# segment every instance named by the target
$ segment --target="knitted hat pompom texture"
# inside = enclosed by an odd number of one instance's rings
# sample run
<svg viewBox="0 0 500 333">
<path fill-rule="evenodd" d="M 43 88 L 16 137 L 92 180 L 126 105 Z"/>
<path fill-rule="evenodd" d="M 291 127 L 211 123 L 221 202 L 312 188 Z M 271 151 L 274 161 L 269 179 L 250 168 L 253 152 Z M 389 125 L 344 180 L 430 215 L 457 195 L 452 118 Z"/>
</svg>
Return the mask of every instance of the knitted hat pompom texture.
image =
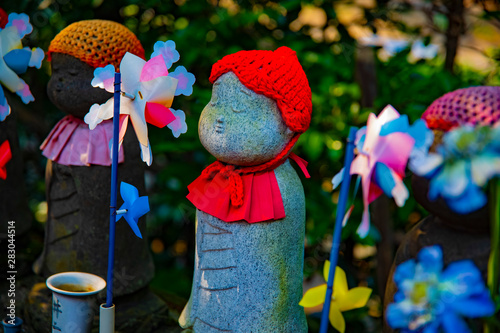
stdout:
<svg viewBox="0 0 500 333">
<path fill-rule="evenodd" d="M 60 53 L 72 56 L 86 63 L 94 68 L 101 67 L 112 64 L 118 72 L 120 63 L 124 55 L 129 52 L 143 59 L 145 58 L 144 50 L 140 42 L 134 34 L 128 28 L 121 24 L 112 21 L 102 20 L 85 20 L 71 24 L 64 29 L 51 41 L 48 52 L 48 59 L 50 62 L 52 53 Z"/>
<path fill-rule="evenodd" d="M 298 60 L 295 52 L 287 47 L 281 47 L 274 51 L 255 50 L 251 51 L 240 51 L 226 56 L 213 65 L 209 80 L 212 84 L 222 75 L 230 71 L 234 73 L 243 85 L 255 92 L 275 100 L 287 127 L 297 133 L 303 133 L 308 129 L 311 119 L 312 108 L 311 91 L 307 78 Z"/>
<path fill-rule="evenodd" d="M 429 128 L 444 131 L 448 131 L 453 128 L 461 125 L 468 124 L 475 126 L 493 126 L 500 121 L 500 87 L 496 86 L 476 86 L 453 91 L 444 95 L 433 102 L 424 113 L 422 117 L 426 122 Z"/>
</svg>

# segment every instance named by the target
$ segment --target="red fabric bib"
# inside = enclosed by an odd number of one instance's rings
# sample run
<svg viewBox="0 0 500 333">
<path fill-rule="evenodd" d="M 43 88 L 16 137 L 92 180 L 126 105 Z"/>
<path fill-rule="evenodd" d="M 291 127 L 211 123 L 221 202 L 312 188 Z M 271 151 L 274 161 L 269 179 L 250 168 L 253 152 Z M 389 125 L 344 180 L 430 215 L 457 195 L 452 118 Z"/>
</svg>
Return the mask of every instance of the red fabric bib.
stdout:
<svg viewBox="0 0 500 333">
<path fill-rule="evenodd" d="M 231 165 L 226 165 L 220 162 L 215 162 L 204 170 L 202 174 L 188 186 L 189 193 L 186 198 L 199 209 L 226 222 L 232 222 L 244 220 L 250 223 L 279 220 L 286 216 L 280 191 L 274 170 L 277 166 L 281 165 L 284 161 L 272 169 L 253 173 L 245 173 L 244 168 L 236 169 Z M 309 177 L 306 167 L 308 163 L 293 153 L 289 155 L 300 167 L 308 179 Z"/>
</svg>

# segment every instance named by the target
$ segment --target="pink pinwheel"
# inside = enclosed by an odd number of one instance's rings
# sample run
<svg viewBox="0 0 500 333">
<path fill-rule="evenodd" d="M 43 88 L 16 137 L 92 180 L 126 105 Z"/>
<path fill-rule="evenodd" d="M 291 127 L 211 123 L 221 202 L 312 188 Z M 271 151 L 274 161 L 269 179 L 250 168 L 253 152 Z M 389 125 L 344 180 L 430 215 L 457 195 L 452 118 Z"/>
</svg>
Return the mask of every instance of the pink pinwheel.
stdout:
<svg viewBox="0 0 500 333">
<path fill-rule="evenodd" d="M 120 101 L 120 130 L 119 141 L 121 145 L 130 118 L 141 147 L 143 161 L 151 166 L 152 160 L 152 155 L 148 137 L 147 122 L 161 128 L 176 120 L 175 116 L 170 109 L 176 91 L 178 80 L 170 76 L 161 54 L 147 61 L 127 52 L 120 63 L 120 70 L 122 77 L 122 95 Z M 95 128 L 102 121 L 113 117 L 113 97 L 103 105 L 94 104 L 84 119 L 91 129 Z M 94 79 L 91 84 L 95 87 L 99 87 L 113 93 L 112 75 L 114 68 L 109 65 L 103 68 L 97 68 L 94 73 Z"/>
<path fill-rule="evenodd" d="M 350 174 L 358 174 L 362 178 L 361 182 L 363 191 L 364 210 L 361 224 L 358 229 L 358 233 L 360 237 L 364 237 L 368 234 L 370 222 L 369 216 L 368 205 L 383 193 L 388 195 L 394 197 L 397 205 L 402 206 L 408 197 L 408 191 L 402 180 L 405 173 L 406 166 L 409 158 L 415 145 L 415 139 L 408 133 L 401 131 L 395 131 L 394 126 L 381 132 L 384 125 L 392 122 L 400 118 L 399 113 L 391 106 L 387 106 L 378 117 L 371 113 L 366 126 L 358 131 L 355 143 L 357 147 L 358 153 L 351 166 Z"/>
</svg>

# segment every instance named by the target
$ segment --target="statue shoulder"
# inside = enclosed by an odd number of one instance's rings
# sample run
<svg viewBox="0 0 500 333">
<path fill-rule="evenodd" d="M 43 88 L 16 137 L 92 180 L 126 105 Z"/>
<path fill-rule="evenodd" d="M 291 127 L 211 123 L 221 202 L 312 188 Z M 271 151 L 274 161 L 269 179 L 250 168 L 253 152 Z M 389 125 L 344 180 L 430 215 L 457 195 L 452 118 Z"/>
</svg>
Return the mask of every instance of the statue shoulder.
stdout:
<svg viewBox="0 0 500 333">
<path fill-rule="evenodd" d="M 293 210 L 301 208 L 303 211 L 305 203 L 305 198 L 304 191 L 301 180 L 295 170 L 292 166 L 289 159 L 287 161 L 275 169 L 275 173 L 278 184 L 287 215 L 290 211 L 291 208 Z"/>
</svg>

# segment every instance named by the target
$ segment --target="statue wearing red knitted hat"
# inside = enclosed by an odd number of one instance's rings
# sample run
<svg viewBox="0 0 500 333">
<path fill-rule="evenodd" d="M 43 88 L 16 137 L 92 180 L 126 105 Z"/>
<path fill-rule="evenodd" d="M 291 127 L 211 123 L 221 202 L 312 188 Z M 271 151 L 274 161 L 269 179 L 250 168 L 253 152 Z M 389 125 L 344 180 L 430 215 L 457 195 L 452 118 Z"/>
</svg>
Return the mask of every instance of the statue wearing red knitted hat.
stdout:
<svg viewBox="0 0 500 333">
<path fill-rule="evenodd" d="M 188 199 L 197 207 L 197 248 L 191 297 L 179 320 L 182 327 L 191 328 L 196 332 L 307 332 L 304 310 L 298 304 L 302 296 L 303 249 L 305 226 L 305 198 L 300 180 L 289 161 L 289 157 L 297 162 L 304 172 L 307 163 L 290 152 L 300 135 L 308 129 L 312 113 L 311 93 L 307 79 L 294 51 L 284 46 L 274 51 L 242 51 L 226 56 L 213 66 L 210 81 L 214 84 L 212 98 L 203 111 L 199 123 L 199 133 L 202 144 L 218 160 L 203 171 L 202 175 L 189 185 Z"/>
</svg>

